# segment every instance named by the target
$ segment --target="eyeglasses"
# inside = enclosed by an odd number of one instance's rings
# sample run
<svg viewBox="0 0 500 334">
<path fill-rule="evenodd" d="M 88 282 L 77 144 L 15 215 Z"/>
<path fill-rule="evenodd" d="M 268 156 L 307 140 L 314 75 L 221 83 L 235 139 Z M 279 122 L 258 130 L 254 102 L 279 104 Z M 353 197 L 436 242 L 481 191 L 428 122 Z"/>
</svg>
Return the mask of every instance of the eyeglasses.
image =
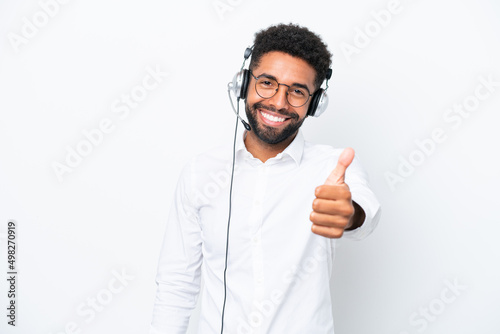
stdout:
<svg viewBox="0 0 500 334">
<path fill-rule="evenodd" d="M 255 80 L 255 89 L 258 95 L 263 98 L 268 99 L 273 97 L 278 91 L 281 84 L 289 88 L 288 89 L 286 95 L 288 103 L 294 107 L 301 107 L 307 103 L 311 95 L 307 87 L 299 84 L 294 84 L 290 86 L 282 83 L 278 83 L 274 78 L 264 74 L 256 78 L 250 70 L 250 73 Z"/>
</svg>

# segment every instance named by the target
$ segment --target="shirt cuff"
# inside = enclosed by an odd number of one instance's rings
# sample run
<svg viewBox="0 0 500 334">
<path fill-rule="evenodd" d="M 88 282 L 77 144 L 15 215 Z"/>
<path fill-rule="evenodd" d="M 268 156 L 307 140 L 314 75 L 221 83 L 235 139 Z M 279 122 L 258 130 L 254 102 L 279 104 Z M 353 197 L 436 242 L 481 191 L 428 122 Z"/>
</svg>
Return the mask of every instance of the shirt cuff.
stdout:
<svg viewBox="0 0 500 334">
<path fill-rule="evenodd" d="M 351 189 L 352 201 L 356 202 L 365 212 L 365 220 L 361 226 L 353 230 L 348 231 L 344 231 L 343 237 L 353 240 L 361 240 L 365 238 L 373 232 L 377 225 L 380 219 L 381 213 L 381 208 L 379 203 L 373 195 L 374 194 L 364 194 L 365 191 L 362 189 Z"/>
</svg>

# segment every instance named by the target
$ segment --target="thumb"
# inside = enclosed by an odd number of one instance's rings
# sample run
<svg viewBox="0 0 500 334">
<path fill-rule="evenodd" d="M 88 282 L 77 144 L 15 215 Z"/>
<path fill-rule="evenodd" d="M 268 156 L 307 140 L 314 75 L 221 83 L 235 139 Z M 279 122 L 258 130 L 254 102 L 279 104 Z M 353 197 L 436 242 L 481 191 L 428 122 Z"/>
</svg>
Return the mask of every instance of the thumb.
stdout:
<svg viewBox="0 0 500 334">
<path fill-rule="evenodd" d="M 346 170 L 352 162 L 354 158 L 355 154 L 354 150 L 352 148 L 348 147 L 340 154 L 337 165 L 328 177 L 325 183 L 327 185 L 337 185 L 344 184 L 345 174 Z"/>
</svg>

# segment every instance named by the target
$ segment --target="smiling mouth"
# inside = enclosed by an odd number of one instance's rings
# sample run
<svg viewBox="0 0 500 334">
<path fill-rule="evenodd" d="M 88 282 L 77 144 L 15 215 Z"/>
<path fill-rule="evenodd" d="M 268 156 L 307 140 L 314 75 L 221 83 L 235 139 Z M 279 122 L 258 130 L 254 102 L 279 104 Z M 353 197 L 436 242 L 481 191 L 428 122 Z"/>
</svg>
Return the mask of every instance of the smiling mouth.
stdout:
<svg viewBox="0 0 500 334">
<path fill-rule="evenodd" d="M 266 112 L 263 110 L 259 110 L 260 115 L 261 115 L 265 122 L 266 123 L 270 125 L 278 125 L 282 124 L 287 120 L 290 118 L 286 117 L 281 117 L 275 116 L 271 114 Z"/>
</svg>

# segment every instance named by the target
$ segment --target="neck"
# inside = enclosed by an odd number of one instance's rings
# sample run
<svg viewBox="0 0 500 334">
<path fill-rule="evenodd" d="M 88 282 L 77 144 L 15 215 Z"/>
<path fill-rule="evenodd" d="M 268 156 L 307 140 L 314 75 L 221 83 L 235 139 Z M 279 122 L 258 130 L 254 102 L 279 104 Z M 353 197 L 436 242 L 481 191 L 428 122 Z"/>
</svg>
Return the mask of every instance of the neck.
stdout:
<svg viewBox="0 0 500 334">
<path fill-rule="evenodd" d="M 248 151 L 256 158 L 264 162 L 265 162 L 269 159 L 274 157 L 278 154 L 284 151 L 294 139 L 298 133 L 298 129 L 297 132 L 282 142 L 275 144 L 269 144 L 264 142 L 257 137 L 253 131 L 249 131 L 246 136 L 244 140 L 245 145 Z"/>
</svg>

